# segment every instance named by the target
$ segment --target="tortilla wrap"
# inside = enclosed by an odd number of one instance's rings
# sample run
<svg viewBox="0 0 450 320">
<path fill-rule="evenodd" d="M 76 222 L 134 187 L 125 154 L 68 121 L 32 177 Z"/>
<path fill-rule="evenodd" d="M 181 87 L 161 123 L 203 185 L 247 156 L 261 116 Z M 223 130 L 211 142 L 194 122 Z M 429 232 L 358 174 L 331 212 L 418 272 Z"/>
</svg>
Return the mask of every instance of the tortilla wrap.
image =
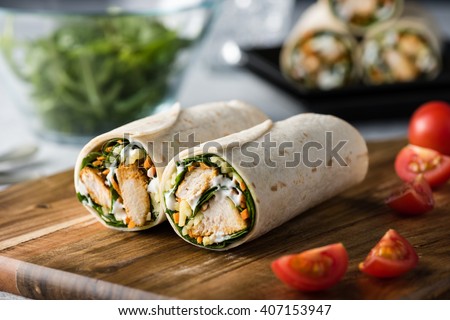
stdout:
<svg viewBox="0 0 450 320">
<path fill-rule="evenodd" d="M 344 23 L 354 35 L 361 36 L 374 27 L 388 21 L 393 21 L 399 17 L 404 12 L 404 0 L 388 0 L 384 2 L 381 0 L 319 0 L 327 6 L 334 17 Z"/>
<path fill-rule="evenodd" d="M 281 71 L 286 78 L 296 84 L 300 89 L 307 90 L 317 89 L 328 90 L 342 87 L 356 80 L 357 70 L 355 59 L 355 54 L 357 46 L 356 40 L 352 37 L 345 25 L 333 16 L 325 3 L 318 2 L 309 7 L 300 18 L 283 45 L 280 60 Z"/>
<path fill-rule="evenodd" d="M 360 48 L 361 71 L 364 82 L 368 84 L 380 84 L 402 82 L 408 82 L 418 80 L 430 80 L 435 78 L 440 72 L 442 68 L 442 44 L 441 35 L 439 30 L 425 11 L 420 10 L 418 7 L 408 7 L 403 17 L 395 21 L 391 21 L 380 25 L 374 28 L 368 32 L 363 41 Z"/>
<path fill-rule="evenodd" d="M 186 241 L 199 247 L 214 250 L 226 250 L 236 247 L 261 236 L 310 208 L 361 182 L 365 178 L 368 168 L 368 153 L 365 141 L 355 128 L 337 117 L 313 114 L 302 114 L 274 124 L 269 120 L 252 128 L 199 146 L 182 152 L 168 164 L 163 174 L 160 189 L 163 209 L 175 232 Z M 341 143 L 344 144 L 338 152 L 340 158 L 331 156 L 330 151 Z M 272 144 L 276 143 L 277 147 L 265 148 L 263 142 L 268 142 L 269 137 Z"/>
<path fill-rule="evenodd" d="M 194 146 L 200 143 L 228 135 L 256 125 L 268 118 L 257 108 L 239 101 L 230 101 L 205 104 L 182 110 L 177 103 L 171 110 L 132 122 L 92 139 L 81 151 L 76 162 L 74 176 L 75 188 L 79 199 L 87 209 L 92 214 L 104 225 L 109 228 L 124 231 L 136 231 L 150 228 L 164 221 L 166 216 L 161 212 L 159 201 L 159 182 L 166 164 L 172 158 L 180 151 Z"/>
</svg>

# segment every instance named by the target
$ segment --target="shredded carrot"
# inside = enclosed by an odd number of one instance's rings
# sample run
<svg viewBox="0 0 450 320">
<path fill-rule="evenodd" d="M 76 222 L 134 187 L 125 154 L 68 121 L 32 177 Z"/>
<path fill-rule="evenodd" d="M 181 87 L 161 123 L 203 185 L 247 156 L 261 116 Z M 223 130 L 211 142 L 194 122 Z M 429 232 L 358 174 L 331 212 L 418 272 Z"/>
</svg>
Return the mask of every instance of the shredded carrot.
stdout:
<svg viewBox="0 0 450 320">
<path fill-rule="evenodd" d="M 177 212 L 173 214 L 173 219 L 176 224 L 180 223 L 179 222 L 179 212 Z"/>
<path fill-rule="evenodd" d="M 147 156 L 144 163 L 144 167 L 146 170 L 150 169 L 151 165 L 150 157 Z"/>
<path fill-rule="evenodd" d="M 201 169 L 208 169 L 211 168 L 202 162 L 200 162 L 200 165 Z"/>
<path fill-rule="evenodd" d="M 102 174 L 106 176 L 107 175 L 110 173 L 110 169 L 107 169 L 103 171 Z"/>
<path fill-rule="evenodd" d="M 190 230 L 189 229 L 188 234 L 191 238 L 195 238 L 194 237 L 192 230 Z"/>
<path fill-rule="evenodd" d="M 95 160 L 92 164 L 95 166 L 101 166 L 103 162 L 98 160 L 96 162 Z"/>
<path fill-rule="evenodd" d="M 244 191 L 246 190 L 246 186 L 244 182 L 242 181 L 240 181 L 239 184 L 241 190 Z"/>
<path fill-rule="evenodd" d="M 128 228 L 131 229 L 136 227 L 136 223 L 135 225 L 134 221 L 131 220 L 128 224 Z"/>
<path fill-rule="evenodd" d="M 203 240 L 203 237 L 199 236 L 199 238 L 198 236 L 196 240 L 198 244 L 201 244 Z"/>
<path fill-rule="evenodd" d="M 108 153 L 112 151 L 113 147 L 111 146 L 107 147 L 105 150 L 105 152 L 109 152 Z"/>
<path fill-rule="evenodd" d="M 101 156 L 97 157 L 97 160 L 100 161 L 104 161 L 105 159 L 105 157 L 104 156 Z"/>
<path fill-rule="evenodd" d="M 111 179 L 111 183 L 113 187 L 115 190 L 119 195 L 120 196 L 122 195 L 121 192 L 120 188 L 117 182 L 116 183 L 116 179 L 112 178 L 114 179 Z"/>
<path fill-rule="evenodd" d="M 156 175 L 156 166 L 155 168 L 154 166 L 150 168 L 149 171 L 151 177 L 155 177 Z"/>
<path fill-rule="evenodd" d="M 123 140 L 120 139 L 118 140 L 117 141 L 118 144 L 123 144 Z"/>
<path fill-rule="evenodd" d="M 240 214 L 243 220 L 247 220 L 249 218 L 249 214 L 247 209 L 244 209 Z"/>
</svg>

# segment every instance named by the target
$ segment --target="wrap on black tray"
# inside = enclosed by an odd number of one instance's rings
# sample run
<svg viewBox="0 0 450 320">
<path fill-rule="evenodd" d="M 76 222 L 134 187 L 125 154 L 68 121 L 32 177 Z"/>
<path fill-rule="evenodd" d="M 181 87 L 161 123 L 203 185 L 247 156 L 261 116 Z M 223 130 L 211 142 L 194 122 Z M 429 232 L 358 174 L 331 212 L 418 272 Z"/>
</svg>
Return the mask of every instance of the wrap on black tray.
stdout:
<svg viewBox="0 0 450 320">
<path fill-rule="evenodd" d="M 79 154 L 75 167 L 74 182 L 78 198 L 88 210 L 92 214 L 106 227 L 124 231 L 136 231 L 146 229 L 159 224 L 167 219 L 160 209 L 159 184 L 164 168 L 168 161 L 180 151 L 206 141 L 228 135 L 256 125 L 268 119 L 263 113 L 254 107 L 238 101 L 210 103 L 182 110 L 177 104 L 171 110 L 132 122 L 95 138 L 88 143 Z"/>
<path fill-rule="evenodd" d="M 316 3 L 308 8 L 300 18 L 283 45 L 280 57 L 280 64 L 283 75 L 298 86 L 302 90 L 329 90 L 339 88 L 354 82 L 358 73 L 355 61 L 355 54 L 357 45 L 355 40 L 343 23 L 333 17 L 328 7 L 323 3 Z"/>
<path fill-rule="evenodd" d="M 355 128 L 337 117 L 311 114 L 302 114 L 274 124 L 269 120 L 253 128 L 183 151 L 169 163 L 164 172 L 161 183 L 161 196 L 164 211 L 174 230 L 184 240 L 198 247 L 215 250 L 227 250 L 259 237 L 310 208 L 332 197 L 363 180 L 368 168 L 368 155 L 365 141 Z"/>
</svg>

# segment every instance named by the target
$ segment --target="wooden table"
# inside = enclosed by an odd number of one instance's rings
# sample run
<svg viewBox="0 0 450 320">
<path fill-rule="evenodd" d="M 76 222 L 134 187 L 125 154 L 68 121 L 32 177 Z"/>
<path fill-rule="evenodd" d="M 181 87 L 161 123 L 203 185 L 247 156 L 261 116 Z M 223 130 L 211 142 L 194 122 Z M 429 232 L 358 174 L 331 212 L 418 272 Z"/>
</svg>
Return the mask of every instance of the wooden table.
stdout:
<svg viewBox="0 0 450 320">
<path fill-rule="evenodd" d="M 408 299 L 450 298 L 450 185 L 446 185 L 435 193 L 437 208 L 429 214 L 413 218 L 398 217 L 383 204 L 383 200 L 400 182 L 393 169 L 394 157 L 405 141 L 369 144 L 371 165 L 368 177 L 362 184 L 308 211 L 257 240 L 227 252 L 212 252 L 191 246 L 176 236 L 168 223 L 144 232 L 134 233 L 112 231 L 101 226 L 78 202 L 75 196 L 71 171 L 36 181 L 16 185 L 0 193 L 0 290 L 32 298 L 59 299 L 156 299 L 169 298 L 192 299 Z M 350 259 L 348 272 L 339 284 L 327 291 L 316 293 L 302 293 L 289 289 L 275 278 L 270 269 L 269 263 L 280 256 L 342 241 L 348 250 Z M 399 279 L 380 280 L 369 277 L 359 272 L 356 266 L 389 228 L 395 229 L 412 243 L 420 256 L 419 267 Z"/>
</svg>

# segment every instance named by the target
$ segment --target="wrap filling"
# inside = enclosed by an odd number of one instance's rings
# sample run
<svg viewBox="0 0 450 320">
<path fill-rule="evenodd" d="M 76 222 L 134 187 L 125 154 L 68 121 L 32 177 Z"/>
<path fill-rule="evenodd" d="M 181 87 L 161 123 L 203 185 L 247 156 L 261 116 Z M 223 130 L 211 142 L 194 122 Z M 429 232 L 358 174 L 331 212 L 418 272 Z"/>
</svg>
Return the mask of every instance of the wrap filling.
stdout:
<svg viewBox="0 0 450 320">
<path fill-rule="evenodd" d="M 328 90 L 338 88 L 348 84 L 351 80 L 353 72 L 353 67 L 352 44 L 349 36 L 329 31 L 320 31 L 316 32 L 311 32 L 303 36 L 291 53 L 288 73 L 291 78 L 305 87 L 309 89 L 315 89 Z"/>
<path fill-rule="evenodd" d="M 362 48 L 362 57 L 365 77 L 372 83 L 376 84 L 402 82 L 407 82 L 422 79 L 427 79 L 432 75 L 436 75 L 440 67 L 439 56 L 432 47 L 428 39 L 417 30 L 407 29 L 390 29 L 377 35 L 372 39 L 367 41 Z"/>
<path fill-rule="evenodd" d="M 329 0 L 332 10 L 337 17 L 346 23 L 361 27 L 367 27 L 382 21 L 390 20 L 397 12 L 399 4 L 397 0 Z"/>
<path fill-rule="evenodd" d="M 93 208 L 104 222 L 112 227 L 129 228 L 144 227 L 156 219 L 159 213 L 159 185 L 155 167 L 150 157 L 143 148 L 136 144 L 123 139 L 112 139 L 105 143 L 100 150 L 89 153 L 82 161 L 77 186 L 78 198 L 83 204 Z"/>
<path fill-rule="evenodd" d="M 252 228 L 254 223 L 255 209 L 254 202 L 250 192 L 245 183 L 239 175 L 226 161 L 219 157 L 211 154 L 207 154 L 179 161 L 176 165 L 177 170 L 172 174 L 171 178 L 164 187 L 164 198 L 166 211 L 183 237 L 193 243 L 214 248 L 222 248 L 247 234 Z"/>
</svg>

